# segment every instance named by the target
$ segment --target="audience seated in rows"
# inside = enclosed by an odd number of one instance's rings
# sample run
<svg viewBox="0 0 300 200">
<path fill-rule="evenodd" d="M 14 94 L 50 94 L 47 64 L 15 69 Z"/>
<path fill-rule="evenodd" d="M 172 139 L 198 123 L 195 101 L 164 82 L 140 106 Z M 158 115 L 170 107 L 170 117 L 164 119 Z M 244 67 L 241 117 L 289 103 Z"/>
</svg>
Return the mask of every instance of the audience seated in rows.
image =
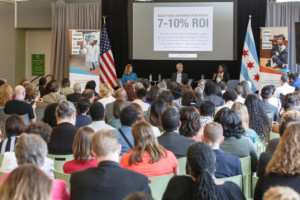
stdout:
<svg viewBox="0 0 300 200">
<path fill-rule="evenodd" d="M 140 174 L 127 169 L 123 169 L 118 162 L 121 151 L 121 146 L 115 133 L 111 130 L 102 130 L 93 134 L 91 141 L 93 155 L 96 159 L 98 163 L 98 167 L 93 168 L 89 168 L 85 170 L 72 173 L 70 181 L 71 185 L 71 195 L 73 200 L 92 199 L 122 199 L 132 192 L 141 191 L 151 194 L 148 184 L 148 180 L 146 176 Z"/>
<path fill-rule="evenodd" d="M 113 112 L 113 103 L 115 102 L 110 102 L 112 103 L 107 103 L 105 107 L 105 120 L 106 122 L 113 118 L 114 117 Z M 121 99 L 125 100 L 127 105 L 131 102 L 127 101 L 127 94 L 125 89 L 123 88 L 119 88 L 115 93 L 115 99 Z"/>
<path fill-rule="evenodd" d="M 165 192 L 162 199 L 165 200 L 179 200 L 184 199 L 188 200 L 197 199 L 217 199 L 228 200 L 235 199 L 244 200 L 245 198 L 243 193 L 239 187 L 234 183 L 229 181 L 225 182 L 214 178 L 215 166 L 215 154 L 211 148 L 211 147 L 204 143 L 198 143 L 193 144 L 188 148 L 187 155 L 187 161 L 190 167 L 191 176 L 176 176 L 172 178 L 169 182 Z"/>
<path fill-rule="evenodd" d="M 205 95 L 204 94 L 204 99 L 210 101 L 214 103 L 215 107 L 221 106 L 223 103 L 223 99 L 220 97 L 216 95 L 216 85 L 215 83 L 211 81 L 207 81 L 205 85 L 204 91 Z"/>
<path fill-rule="evenodd" d="M 113 118 L 111 118 L 111 119 L 107 121 L 107 124 L 111 126 L 116 129 L 121 128 L 120 114 L 123 108 L 127 107 L 125 106 L 127 105 L 125 100 L 123 99 L 116 99 L 113 103 Z"/>
<path fill-rule="evenodd" d="M 88 98 L 91 104 L 94 102 L 94 96 L 95 98 L 94 91 L 90 89 L 85 89 L 82 93 L 82 97 Z"/>
<path fill-rule="evenodd" d="M 147 95 L 147 90 L 143 88 L 142 88 L 136 91 L 136 99 L 132 102 L 135 103 L 136 103 L 140 105 L 143 111 L 143 112 L 147 112 L 149 108 L 150 105 L 146 103 L 145 104 L 145 100 Z"/>
<path fill-rule="evenodd" d="M 103 104 L 99 102 L 95 102 L 93 103 L 92 103 L 89 110 L 92 121 L 92 123 L 87 126 L 91 128 L 95 131 L 93 132 L 95 132 L 101 129 L 110 129 L 110 130 L 114 129 L 113 127 L 105 123 L 104 119 L 105 117 L 105 110 Z"/>
<path fill-rule="evenodd" d="M 87 82 L 85 87 L 85 91 L 87 89 L 92 90 L 94 94 L 94 97 L 93 101 L 98 101 L 100 98 L 99 94 L 96 92 L 96 82 L 93 80 L 91 80 Z"/>
<path fill-rule="evenodd" d="M 59 103 L 52 103 L 54 104 L 50 104 L 45 108 L 44 113 L 44 115 L 42 119 L 42 121 L 50 125 L 52 128 L 56 126 L 57 125 L 56 116 L 56 108 L 58 104 Z"/>
<path fill-rule="evenodd" d="M 80 83 L 76 83 L 73 85 L 73 89 L 74 93 L 69 94 L 66 96 L 68 101 L 75 102 L 77 103 L 78 101 L 81 97 L 82 96 L 81 91 L 81 87 Z"/>
<path fill-rule="evenodd" d="M 288 75 L 282 75 L 280 80 L 281 86 L 276 88 L 276 89 L 274 93 L 274 97 L 279 99 L 280 98 L 280 94 L 285 95 L 291 93 L 293 93 L 295 89 L 295 88 L 289 85 L 289 79 Z"/>
<path fill-rule="evenodd" d="M 133 86 L 130 84 L 128 84 L 124 86 L 123 89 L 125 89 L 125 90 L 127 94 L 127 98 L 128 96 L 127 100 L 130 101 L 134 101 L 135 99 L 135 94 Z"/>
<path fill-rule="evenodd" d="M 59 103 L 60 100 L 65 99 L 67 98 L 65 96 L 60 94 L 61 87 L 59 82 L 55 81 L 53 81 L 50 85 L 49 92 L 50 90 L 50 93 L 43 96 L 42 99 L 43 97 L 43 102 L 47 103 L 48 104 L 55 103 Z"/>
<path fill-rule="evenodd" d="M 241 85 L 243 88 L 243 94 L 242 96 L 245 100 L 246 98 L 249 94 L 252 94 L 251 87 L 251 82 L 249 82 L 245 80 L 242 81 L 238 84 Z"/>
<path fill-rule="evenodd" d="M 182 108 L 179 112 L 181 125 L 179 129 L 179 134 L 188 138 L 190 138 L 196 141 L 200 142 L 203 131 L 203 127 L 201 127 L 200 119 L 200 115 L 198 110 L 194 107 L 193 106 L 190 106 Z"/>
<path fill-rule="evenodd" d="M 172 152 L 167 150 L 159 144 L 153 132 L 151 125 L 147 122 L 140 121 L 142 122 L 135 123 L 132 127 L 132 134 L 134 139 L 135 147 L 128 152 L 123 155 L 120 162 L 121 166 L 126 169 L 129 169 L 147 176 L 149 177 L 166 175 L 169 174 L 174 173 L 174 175 L 179 175 L 178 162 L 175 156 Z"/>
<path fill-rule="evenodd" d="M 90 103 L 89 99 L 85 97 L 81 97 L 78 101 L 76 105 L 77 111 L 76 122 L 75 126 L 78 128 L 83 127 L 81 126 L 86 126 L 92 123 L 92 119 L 88 116 L 87 115 L 88 110 L 89 112 Z"/>
<path fill-rule="evenodd" d="M 40 99 L 40 94 L 38 88 L 35 84 L 31 84 L 30 82 L 25 88 L 26 95 L 25 96 L 25 101 L 31 104 L 34 103 L 36 104 L 36 110 L 39 109 L 44 109 L 46 108 L 48 104 L 42 101 L 41 97 Z"/>
<path fill-rule="evenodd" d="M 171 82 L 169 85 L 169 89 L 173 96 L 174 97 L 173 101 L 174 105 L 177 109 L 178 110 L 180 109 L 182 105 L 181 100 L 183 94 L 183 90 L 182 87 L 181 87 L 175 82 Z"/>
<path fill-rule="evenodd" d="M 182 107 L 189 106 L 193 106 L 197 108 L 198 108 L 199 105 L 197 105 L 198 101 L 198 100 L 195 95 L 193 91 L 187 91 L 183 93 L 181 103 L 182 103 Z"/>
<path fill-rule="evenodd" d="M 113 88 L 107 83 L 103 83 L 105 84 L 101 84 L 99 91 L 99 94 L 100 96 L 102 98 L 97 101 L 103 104 L 102 105 L 104 106 L 105 109 L 106 104 L 111 103 L 115 101 L 115 98 L 112 96 L 114 92 Z"/>
<path fill-rule="evenodd" d="M 245 98 L 243 98 L 243 87 L 240 85 L 238 85 L 235 87 L 235 91 L 237 94 L 238 95 L 236 100 L 234 101 L 236 102 L 244 104 L 245 100 Z"/>
<path fill-rule="evenodd" d="M 160 90 L 158 86 L 151 86 L 151 89 L 149 85 L 150 90 L 148 91 L 146 87 L 145 88 L 148 92 L 145 102 L 149 104 L 150 105 L 155 101 L 157 100 L 159 94 L 159 90 Z M 148 86 L 147 84 L 146 86 Z M 144 85 L 145 87 L 145 84 Z"/>
<path fill-rule="evenodd" d="M 67 78 L 63 78 L 62 81 L 60 92 L 60 94 L 64 95 L 66 97 L 70 94 L 74 93 L 74 91 L 71 87 L 70 89 L 70 80 Z"/>
<path fill-rule="evenodd" d="M 171 92 L 167 90 L 162 91 L 159 95 L 158 98 L 163 99 L 166 103 L 167 108 L 173 108 L 177 110 L 179 110 L 179 107 L 175 105 L 174 101 L 173 103 L 173 98 L 174 98 Z"/>
<path fill-rule="evenodd" d="M 150 110 L 149 121 L 153 127 L 154 126 L 156 128 L 154 131 L 154 135 L 157 137 L 161 135 L 164 131 L 163 127 L 162 126 L 162 122 L 161 118 L 162 114 L 167 108 L 166 102 L 162 99 L 161 100 L 160 98 L 155 101 L 154 101 L 150 107 Z"/>
<path fill-rule="evenodd" d="M 91 138 L 94 132 L 91 128 L 87 127 L 83 127 L 79 129 L 78 130 L 75 135 L 72 147 L 73 151 L 74 160 L 68 161 L 63 165 L 63 169 L 64 173 L 71 174 L 76 171 L 80 171 L 91 167 L 97 167 L 98 165 L 96 159 L 92 156 L 91 151 Z"/>
<path fill-rule="evenodd" d="M 231 109 L 232 106 L 236 100 L 238 95 L 237 94 L 235 91 L 231 90 L 228 90 L 223 94 L 224 104 L 216 108 L 216 113 L 223 108 L 226 108 L 224 107 Z"/>
<path fill-rule="evenodd" d="M 200 112 L 200 121 L 201 127 L 205 127 L 205 125 L 214 121 L 215 108 L 214 103 L 213 103 L 210 101 L 204 101 L 200 106 L 199 110 Z"/>
<path fill-rule="evenodd" d="M 272 121 L 277 122 L 278 118 L 279 118 L 278 113 L 278 108 L 273 105 L 269 103 L 269 99 L 271 98 L 272 92 L 272 88 L 270 86 L 267 86 L 263 87 L 261 91 L 261 95 L 263 103 L 264 109 L 267 112 L 265 113 L 269 113 L 273 114 L 273 118 Z"/>
</svg>

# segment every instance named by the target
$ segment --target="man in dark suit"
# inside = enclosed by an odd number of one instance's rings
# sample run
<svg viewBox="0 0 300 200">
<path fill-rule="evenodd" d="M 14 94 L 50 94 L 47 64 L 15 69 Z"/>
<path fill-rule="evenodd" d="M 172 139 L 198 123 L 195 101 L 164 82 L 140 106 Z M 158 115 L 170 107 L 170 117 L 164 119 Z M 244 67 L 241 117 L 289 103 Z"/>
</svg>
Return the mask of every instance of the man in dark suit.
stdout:
<svg viewBox="0 0 300 200">
<path fill-rule="evenodd" d="M 79 83 L 75 83 L 73 86 L 74 93 L 67 95 L 67 100 L 72 102 L 76 102 L 77 103 L 79 99 L 80 99 L 82 95 L 81 94 L 81 85 Z"/>
<path fill-rule="evenodd" d="M 183 64 L 181 63 L 179 63 L 176 65 L 177 71 L 176 73 L 172 73 L 171 78 L 171 82 L 176 82 L 180 85 L 182 86 L 187 84 L 188 82 L 188 77 L 186 73 L 183 73 Z"/>
<path fill-rule="evenodd" d="M 270 87 L 272 86 L 266 86 L 262 88 L 261 92 L 261 96 L 263 101 L 263 105 L 266 112 L 269 113 L 273 113 L 273 119 L 271 120 L 276 121 L 278 120 L 278 108 L 271 104 L 270 104 L 268 100 L 270 99 L 273 91 L 274 90 Z"/>
<path fill-rule="evenodd" d="M 283 34 L 281 34 L 277 36 L 277 43 L 274 44 L 271 51 L 272 60 L 274 64 L 274 67 L 285 68 L 286 68 L 287 61 L 288 55 L 288 50 L 286 46 L 284 45 L 285 37 Z"/>
<path fill-rule="evenodd" d="M 118 142 L 116 135 L 113 130 L 101 130 L 93 134 L 91 141 L 92 151 L 93 155 L 99 163 L 98 167 L 85 169 L 87 170 L 75 172 L 71 175 L 70 184 L 71 182 L 71 200 L 80 200 L 84 199 L 88 200 L 92 199 L 107 200 L 105 199 L 118 200 L 123 199 L 130 193 L 138 191 L 146 192 L 150 194 L 152 193 L 148 185 L 148 178 L 145 176 L 127 169 L 123 169 L 118 162 L 119 160 L 119 154 L 121 150 L 121 146 Z"/>
<path fill-rule="evenodd" d="M 204 133 L 202 136 L 202 141 L 206 143 L 213 148 L 214 153 L 215 151 L 216 157 L 216 168 L 215 177 L 218 178 L 222 178 L 234 176 L 242 174 L 241 167 L 241 163 L 238 157 L 234 155 L 228 154 L 224 152 L 219 148 L 224 139 L 223 133 L 223 129 L 221 125 L 218 123 L 214 122 L 206 125 L 204 129 Z"/>
<path fill-rule="evenodd" d="M 162 115 L 162 125 L 165 131 L 166 131 L 163 135 L 158 137 L 158 142 L 165 148 L 170 151 L 174 153 L 177 158 L 185 157 L 186 155 L 187 150 L 190 145 L 191 144 L 195 142 L 196 141 L 186 137 L 180 135 L 178 131 L 180 125 L 179 116 L 177 112 L 176 112 L 174 108 L 170 108 L 166 110 L 165 110 Z"/>
</svg>

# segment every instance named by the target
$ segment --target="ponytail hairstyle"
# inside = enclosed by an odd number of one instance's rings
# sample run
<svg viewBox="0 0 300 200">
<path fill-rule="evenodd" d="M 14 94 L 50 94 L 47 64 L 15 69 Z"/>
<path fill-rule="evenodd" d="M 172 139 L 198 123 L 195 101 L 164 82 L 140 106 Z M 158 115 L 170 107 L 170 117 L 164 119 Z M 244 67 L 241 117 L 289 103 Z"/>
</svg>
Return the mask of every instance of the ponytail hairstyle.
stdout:
<svg viewBox="0 0 300 200">
<path fill-rule="evenodd" d="M 187 155 L 187 161 L 189 165 L 191 170 L 191 174 L 196 180 L 193 197 L 194 200 L 217 200 L 217 189 L 213 179 L 215 168 L 215 155 L 211 147 L 204 143 L 198 142 L 193 144 L 188 148 Z"/>
</svg>

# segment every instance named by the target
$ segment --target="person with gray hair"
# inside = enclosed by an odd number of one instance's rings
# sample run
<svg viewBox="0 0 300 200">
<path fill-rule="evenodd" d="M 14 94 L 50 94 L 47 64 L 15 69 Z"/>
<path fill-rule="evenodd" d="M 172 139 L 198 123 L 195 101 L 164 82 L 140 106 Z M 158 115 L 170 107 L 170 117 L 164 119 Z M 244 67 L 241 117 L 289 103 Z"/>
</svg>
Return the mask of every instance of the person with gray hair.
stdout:
<svg viewBox="0 0 300 200">
<path fill-rule="evenodd" d="M 160 81 L 157 85 L 159 88 L 161 93 L 163 90 L 167 90 L 167 84 L 163 81 L 161 83 Z"/>
<path fill-rule="evenodd" d="M 136 92 L 141 89 L 144 89 L 144 87 L 142 83 L 138 82 L 134 83 L 133 86 L 134 92 Z"/>
<path fill-rule="evenodd" d="M 186 73 L 183 73 L 183 64 L 181 63 L 179 63 L 176 65 L 177 71 L 178 72 L 172 73 L 171 78 L 171 82 L 176 82 L 181 86 L 186 85 L 188 82 L 188 77 Z"/>
<path fill-rule="evenodd" d="M 67 100 L 72 102 L 76 102 L 77 103 L 79 99 L 80 99 L 82 95 L 81 94 L 81 87 L 80 83 L 75 83 L 73 86 L 74 93 L 67 95 Z"/>
<path fill-rule="evenodd" d="M 50 83 L 50 93 L 43 96 L 43 102 L 48 103 L 46 104 L 57 103 L 61 100 L 66 98 L 64 95 L 60 94 L 60 89 L 61 89 L 60 85 L 58 81 L 52 81 L 54 82 Z"/>
<path fill-rule="evenodd" d="M 77 131 L 77 128 L 75 127 L 76 115 L 76 110 L 74 106 L 71 102 L 65 100 L 61 100 L 57 106 L 56 109 L 56 114 L 57 126 L 53 128 L 52 133 L 50 137 L 50 141 L 48 144 L 49 153 L 52 154 L 64 155 L 69 154 L 73 154 L 72 147 L 74 137 Z"/>
</svg>

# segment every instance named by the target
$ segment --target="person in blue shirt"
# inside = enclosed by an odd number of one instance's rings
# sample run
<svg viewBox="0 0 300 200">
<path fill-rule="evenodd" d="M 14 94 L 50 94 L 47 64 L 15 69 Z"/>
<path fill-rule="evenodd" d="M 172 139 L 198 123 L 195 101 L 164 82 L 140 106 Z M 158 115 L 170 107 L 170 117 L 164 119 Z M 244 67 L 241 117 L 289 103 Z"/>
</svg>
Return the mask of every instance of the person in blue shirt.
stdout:
<svg viewBox="0 0 300 200">
<path fill-rule="evenodd" d="M 131 85 L 136 82 L 138 82 L 138 79 L 136 73 L 131 72 L 133 71 L 133 68 L 131 64 L 127 64 L 125 68 L 124 73 L 122 77 L 122 84 L 131 84 Z"/>
<path fill-rule="evenodd" d="M 289 74 L 289 78 L 290 84 L 291 86 L 297 88 L 295 87 L 300 86 L 300 77 L 298 77 L 298 73 L 291 73 Z"/>
</svg>

